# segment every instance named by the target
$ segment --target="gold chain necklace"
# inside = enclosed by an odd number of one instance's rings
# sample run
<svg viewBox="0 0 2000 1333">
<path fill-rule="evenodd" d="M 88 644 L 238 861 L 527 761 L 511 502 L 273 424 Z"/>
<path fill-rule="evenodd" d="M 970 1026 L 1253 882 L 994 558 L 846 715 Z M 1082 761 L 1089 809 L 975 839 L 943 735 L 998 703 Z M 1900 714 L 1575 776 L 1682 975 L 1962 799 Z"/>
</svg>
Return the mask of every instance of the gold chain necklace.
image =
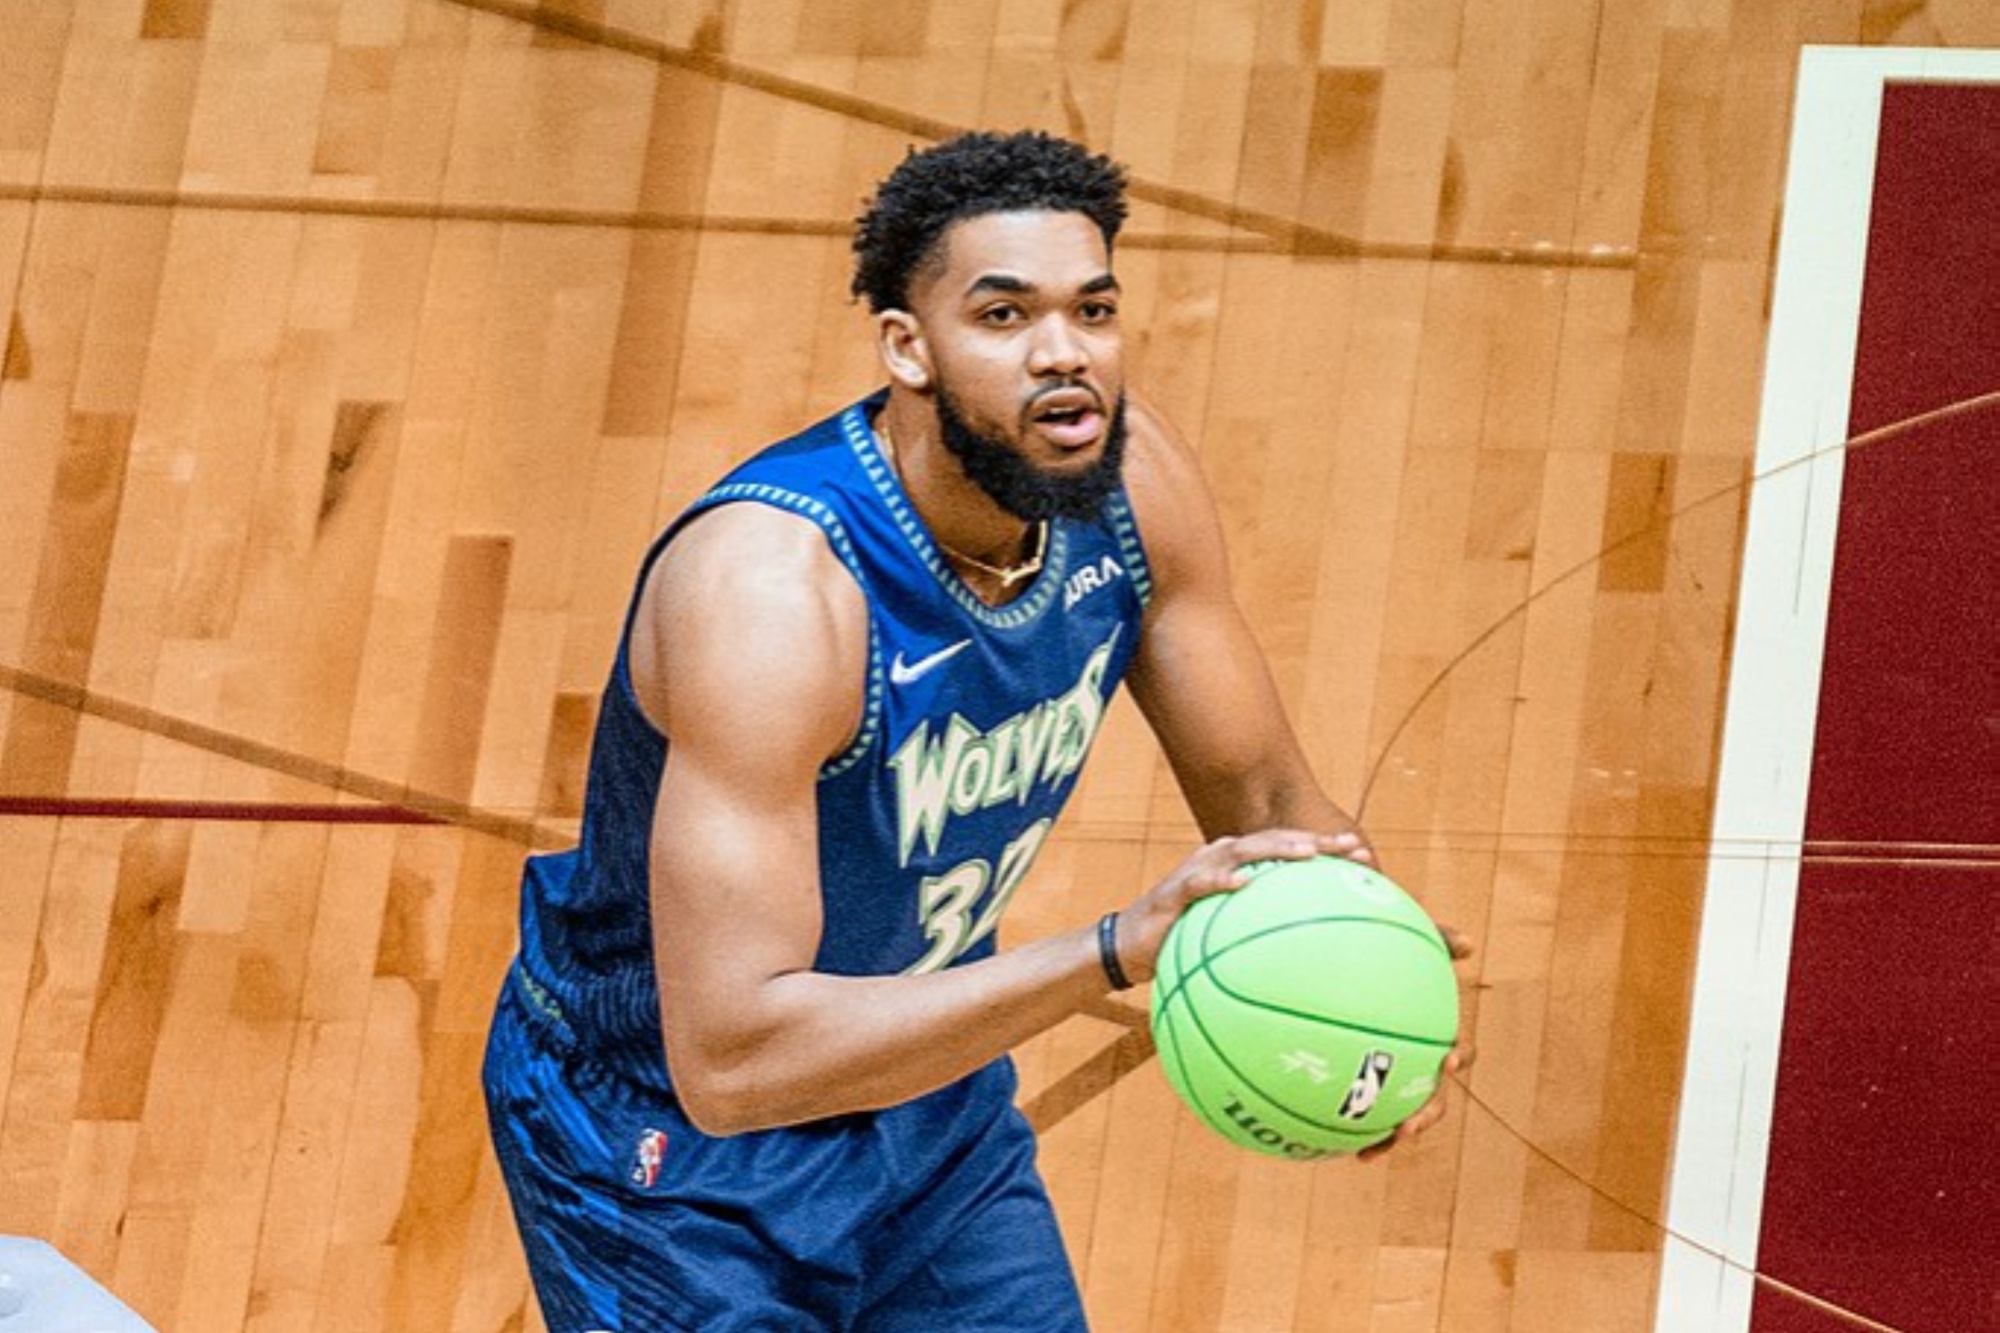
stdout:
<svg viewBox="0 0 2000 1333">
<path fill-rule="evenodd" d="M 1049 536 L 1049 522 L 1045 519 L 1035 523 L 1036 541 L 1034 553 L 1015 565 L 998 566 L 959 550 L 932 533 L 932 539 L 943 554 L 979 572 L 998 580 L 1003 591 L 1010 590 L 1014 585 L 1039 573 L 1045 561 Z M 893 471 L 900 477 L 900 466 L 895 444 L 886 423 L 879 417 L 872 425 Z"/>
<path fill-rule="evenodd" d="M 1003 590 L 1011 589 L 1014 584 L 1038 573 L 1043 568 L 1048 538 L 1048 522 L 1044 520 L 1036 524 L 1037 541 L 1033 555 L 1015 565 L 1003 567 L 991 564 L 961 551 L 934 537 L 934 541 L 946 555 L 998 580 Z"/>
</svg>

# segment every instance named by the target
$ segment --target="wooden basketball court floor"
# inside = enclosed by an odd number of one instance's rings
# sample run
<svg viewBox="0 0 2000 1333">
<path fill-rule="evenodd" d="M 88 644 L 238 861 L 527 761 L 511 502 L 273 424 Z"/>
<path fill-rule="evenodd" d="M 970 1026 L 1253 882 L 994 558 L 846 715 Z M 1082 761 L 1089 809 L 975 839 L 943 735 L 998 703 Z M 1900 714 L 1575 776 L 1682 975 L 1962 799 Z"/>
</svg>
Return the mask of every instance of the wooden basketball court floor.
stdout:
<svg viewBox="0 0 2000 1333">
<path fill-rule="evenodd" d="M 1236 581 L 1322 777 L 1367 819 L 1390 871 L 1479 944 L 1463 975 L 1480 1062 L 1441 1128 L 1380 1164 L 1297 1167 L 1233 1151 L 1176 1107 L 1133 1008 L 1109 1002 L 1023 1048 L 1024 1101 L 1099 1330 L 1617 1330 L 1654 1328 L 1691 1018 L 1711 837 L 1796 76 L 1805 46 L 2000 46 L 2000 12 L 1984 0 L 1634 0 L 870 0 L 0 0 L 0 291 L 8 310 L 0 417 L 0 1233 L 47 1237 L 164 1332 L 540 1329 L 485 1135 L 476 1073 L 525 853 L 572 837 L 586 741 L 636 554 L 726 464 L 874 386 L 864 315 L 846 300 L 846 227 L 869 187 L 907 148 L 967 127 L 1036 125 L 1073 134 L 1130 164 L 1136 209 L 1119 257 L 1135 382 L 1197 439 L 1226 514 Z M 1007 929 L 1015 940 L 1089 919 L 1179 860 L 1194 830 L 1137 714 L 1122 704 Z"/>
</svg>

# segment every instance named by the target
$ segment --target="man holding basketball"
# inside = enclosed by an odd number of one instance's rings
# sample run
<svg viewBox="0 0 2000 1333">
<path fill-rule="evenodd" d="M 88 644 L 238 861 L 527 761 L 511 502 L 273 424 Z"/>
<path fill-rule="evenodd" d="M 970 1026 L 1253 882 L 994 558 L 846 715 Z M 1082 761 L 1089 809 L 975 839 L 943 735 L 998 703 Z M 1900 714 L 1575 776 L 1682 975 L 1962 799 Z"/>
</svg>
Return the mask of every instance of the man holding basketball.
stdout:
<svg viewBox="0 0 2000 1333">
<path fill-rule="evenodd" d="M 496 1141 L 544 1312 L 554 1333 L 822 1329 L 873 1333 L 1083 1329 L 1081 1304 L 1015 1099 L 1009 1049 L 1113 989 L 1150 979 L 1165 933 L 1190 902 L 1241 885 L 1249 862 L 1325 854 L 1372 858 L 1364 837 L 1315 782 L 1231 592 L 1216 512 L 1193 454 L 1162 420 L 1125 396 L 1112 243 L 1124 217 L 1122 172 L 1072 143 L 1028 134 L 967 136 L 905 159 L 858 224 L 855 292 L 869 301 L 888 388 L 745 462 L 666 531 L 648 554 L 599 718 L 580 847 L 527 865 L 521 948 L 496 1014 L 485 1076 Z M 1054 938 L 997 951 L 996 926 L 1070 791 L 1121 679 L 1159 737 L 1208 843 L 1121 912 Z M 1434 1100 L 1398 1136 L 1419 1132 L 1443 1111 Z"/>
</svg>

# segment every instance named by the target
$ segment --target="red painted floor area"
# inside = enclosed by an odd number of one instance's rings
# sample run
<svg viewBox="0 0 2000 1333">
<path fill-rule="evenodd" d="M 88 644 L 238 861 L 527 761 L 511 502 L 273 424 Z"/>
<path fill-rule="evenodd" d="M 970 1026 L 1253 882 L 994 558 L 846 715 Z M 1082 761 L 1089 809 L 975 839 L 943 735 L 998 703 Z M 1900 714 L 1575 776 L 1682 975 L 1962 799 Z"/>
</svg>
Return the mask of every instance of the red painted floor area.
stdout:
<svg viewBox="0 0 2000 1333">
<path fill-rule="evenodd" d="M 1972 1333 L 2000 1329 L 2000 762 L 2000 414 L 1988 411 L 1919 429 L 1850 453 L 1846 463 L 1799 898 L 1758 1265 L 1766 1274 L 1888 1326 L 1911 1333 Z M 2000 85 L 1908 83 L 1886 89 L 1850 428 L 1856 434 L 2000 388 Z M 1853 1323 L 1766 1289 L 1753 1307 L 1755 1333 L 1837 1333 Z"/>
</svg>

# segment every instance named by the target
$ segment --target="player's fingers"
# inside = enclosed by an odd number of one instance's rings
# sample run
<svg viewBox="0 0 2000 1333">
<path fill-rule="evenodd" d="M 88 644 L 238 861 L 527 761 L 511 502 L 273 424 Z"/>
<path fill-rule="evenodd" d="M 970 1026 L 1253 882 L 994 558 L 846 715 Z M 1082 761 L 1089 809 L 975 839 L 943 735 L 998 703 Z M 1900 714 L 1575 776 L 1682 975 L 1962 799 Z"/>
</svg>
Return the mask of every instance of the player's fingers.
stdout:
<svg viewBox="0 0 2000 1333">
<path fill-rule="evenodd" d="M 1401 1123 L 1390 1137 L 1358 1154 L 1361 1160 L 1370 1160 L 1419 1137 L 1444 1116 L 1448 1101 L 1442 1084 L 1438 1091 L 1416 1112 Z"/>
<path fill-rule="evenodd" d="M 1277 858 L 1288 859 L 1301 859 L 1328 853 L 1342 835 L 1320 833 L 1308 830 L 1281 827 L 1267 829 L 1225 840 L 1229 847 L 1229 853 L 1241 863 Z"/>
<path fill-rule="evenodd" d="M 1322 836 L 1322 852 L 1372 866 L 1376 864 L 1375 852 L 1368 840 L 1356 831 L 1349 830 Z"/>
<path fill-rule="evenodd" d="M 1365 1163 L 1374 1161 L 1408 1142 L 1420 1132 L 1425 1112 L 1419 1111 L 1406 1120 L 1387 1138 L 1360 1151 L 1357 1155 L 1358 1160 Z"/>
<path fill-rule="evenodd" d="M 1299 860 L 1320 854 L 1321 835 L 1297 829 L 1270 829 L 1251 834 L 1217 839 L 1195 852 L 1162 887 L 1170 895 L 1168 900 L 1175 914 L 1204 897 L 1241 888 L 1251 880 L 1254 864 L 1274 860 Z"/>
<path fill-rule="evenodd" d="M 1451 957 L 1456 960 L 1467 958 L 1476 950 L 1470 936 L 1455 927 L 1442 923 L 1438 923 Z"/>
<path fill-rule="evenodd" d="M 1208 862 L 1208 867 L 1220 871 L 1234 888 L 1250 881 L 1252 867 L 1259 863 L 1272 860 L 1300 860 L 1323 854 L 1326 836 L 1305 830 L 1285 828 L 1274 828 L 1243 835 L 1219 839 L 1209 844 L 1197 857 Z"/>
<path fill-rule="evenodd" d="M 1476 1059 L 1476 1050 L 1469 1046 L 1459 1046 L 1448 1053 L 1442 1066 L 1438 1087 L 1420 1108 L 1404 1121 L 1390 1137 L 1358 1153 L 1358 1159 L 1364 1161 L 1372 1160 L 1421 1135 L 1443 1118 L 1450 1106 L 1449 1080 L 1468 1071 Z"/>
</svg>

